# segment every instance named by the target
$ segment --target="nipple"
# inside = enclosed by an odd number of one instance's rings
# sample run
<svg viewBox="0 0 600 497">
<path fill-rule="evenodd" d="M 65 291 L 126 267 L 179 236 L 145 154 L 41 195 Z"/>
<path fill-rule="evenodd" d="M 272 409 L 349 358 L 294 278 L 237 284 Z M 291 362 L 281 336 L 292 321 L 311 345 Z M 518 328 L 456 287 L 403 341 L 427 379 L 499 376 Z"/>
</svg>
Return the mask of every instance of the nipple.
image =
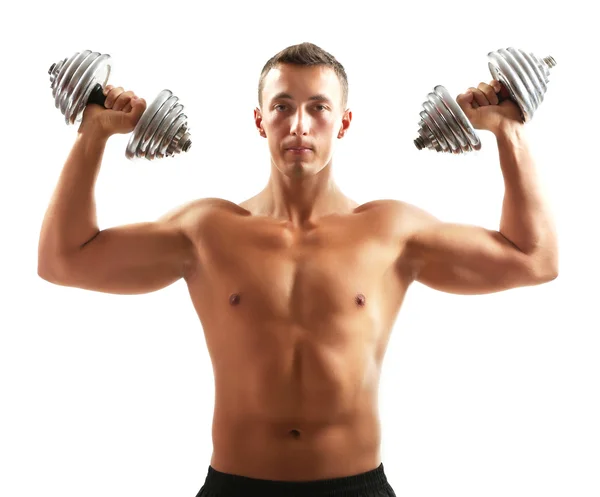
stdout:
<svg viewBox="0 0 600 497">
<path fill-rule="evenodd" d="M 366 299 L 364 295 L 362 294 L 358 294 L 355 299 L 357 305 L 361 306 L 361 307 L 365 305 Z"/>
<path fill-rule="evenodd" d="M 235 305 L 239 304 L 240 300 L 240 295 L 236 293 L 230 296 L 229 301 L 231 305 Z"/>
</svg>

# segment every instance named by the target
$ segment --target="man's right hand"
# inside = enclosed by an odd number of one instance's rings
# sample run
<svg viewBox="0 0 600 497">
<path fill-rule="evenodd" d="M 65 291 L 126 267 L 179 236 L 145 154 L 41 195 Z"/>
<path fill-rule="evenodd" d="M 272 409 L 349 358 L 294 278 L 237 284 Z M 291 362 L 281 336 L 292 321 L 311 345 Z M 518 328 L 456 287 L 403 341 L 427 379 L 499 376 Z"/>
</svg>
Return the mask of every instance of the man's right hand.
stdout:
<svg viewBox="0 0 600 497">
<path fill-rule="evenodd" d="M 84 110 L 83 118 L 78 132 L 84 132 L 90 130 L 94 133 L 101 134 L 107 138 L 115 134 L 126 134 L 133 131 L 145 110 L 147 105 L 145 100 L 136 96 L 132 91 L 125 92 L 122 87 L 114 87 L 108 84 L 103 91 L 106 97 L 104 108 L 96 104 L 88 104 Z"/>
</svg>

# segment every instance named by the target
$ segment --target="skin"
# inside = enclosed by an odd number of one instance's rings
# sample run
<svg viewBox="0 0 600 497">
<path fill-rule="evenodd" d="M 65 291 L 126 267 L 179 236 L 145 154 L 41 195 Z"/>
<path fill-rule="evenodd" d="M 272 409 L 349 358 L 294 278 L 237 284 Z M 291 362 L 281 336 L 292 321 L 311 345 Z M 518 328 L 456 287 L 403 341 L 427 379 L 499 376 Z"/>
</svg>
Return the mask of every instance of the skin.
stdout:
<svg viewBox="0 0 600 497">
<path fill-rule="evenodd" d="M 548 282 L 558 275 L 558 250 L 553 224 L 541 194 L 517 105 L 498 99 L 498 82 L 482 83 L 456 98 L 475 127 L 495 134 L 506 188 L 499 231 L 474 226 L 443 223 L 418 207 L 396 200 L 378 200 L 359 205 L 342 193 L 331 177 L 335 146 L 348 132 L 353 114 L 343 106 L 340 84 L 331 68 L 281 65 L 266 76 L 262 107 L 254 110 L 257 133 L 268 142 L 272 170 L 266 188 L 239 205 L 219 198 L 200 199 L 173 210 L 154 222 L 98 229 L 92 193 L 107 139 L 114 134 L 131 132 L 147 104 L 122 88 L 108 87 L 105 108 L 89 105 L 47 211 L 40 235 L 38 274 L 54 284 L 110 293 L 133 294 L 152 292 L 184 279 L 203 330 L 214 370 L 215 392 L 212 466 L 220 471 L 262 479 L 300 481 L 346 476 L 372 470 L 381 463 L 378 387 L 388 340 L 408 288 L 415 280 L 441 291 L 465 295 L 489 293 Z M 286 149 L 304 144 L 312 150 L 296 154 Z"/>
</svg>

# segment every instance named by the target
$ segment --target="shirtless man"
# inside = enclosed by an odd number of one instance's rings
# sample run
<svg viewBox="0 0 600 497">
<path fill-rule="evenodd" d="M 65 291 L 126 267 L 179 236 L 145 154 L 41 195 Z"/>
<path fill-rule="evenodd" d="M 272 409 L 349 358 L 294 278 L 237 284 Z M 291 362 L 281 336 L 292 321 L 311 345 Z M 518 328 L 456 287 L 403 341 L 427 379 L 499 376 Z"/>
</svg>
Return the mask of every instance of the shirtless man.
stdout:
<svg viewBox="0 0 600 497">
<path fill-rule="evenodd" d="M 408 288 L 415 280 L 440 291 L 458 294 L 482 294 L 545 283 L 557 277 L 557 244 L 553 223 L 542 198 L 516 104 L 498 100 L 499 82 L 483 83 L 456 98 L 476 129 L 489 130 L 496 136 L 505 189 L 499 232 L 474 226 L 445 223 L 411 204 L 394 200 L 378 200 L 359 205 L 343 194 L 332 179 L 332 159 L 336 141 L 344 137 L 351 123 L 345 70 L 334 57 L 311 43 L 286 48 L 266 63 L 259 82 L 259 106 L 254 111 L 257 133 L 268 141 L 272 173 L 265 189 L 238 205 L 216 197 L 201 199 L 175 209 L 157 221 L 98 229 L 93 193 L 106 142 L 112 134 L 132 132 L 147 103 L 123 88 L 108 87 L 105 109 L 92 104 L 87 107 L 73 147 L 64 166 L 41 229 L 38 272 L 41 278 L 59 285 L 120 294 L 153 292 L 184 279 L 204 332 L 214 372 L 215 390 L 212 455 L 205 482 L 197 497 L 323 495 L 395 495 L 386 478 L 380 458 L 380 427 L 378 419 L 378 382 L 389 336 Z"/>
</svg>

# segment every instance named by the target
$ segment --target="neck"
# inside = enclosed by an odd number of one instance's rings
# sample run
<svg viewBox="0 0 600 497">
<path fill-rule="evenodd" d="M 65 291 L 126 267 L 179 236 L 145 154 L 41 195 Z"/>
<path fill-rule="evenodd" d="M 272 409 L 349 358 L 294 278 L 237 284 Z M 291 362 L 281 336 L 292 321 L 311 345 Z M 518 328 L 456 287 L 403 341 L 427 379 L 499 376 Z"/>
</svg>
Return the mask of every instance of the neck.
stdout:
<svg viewBox="0 0 600 497">
<path fill-rule="evenodd" d="M 304 177 L 291 178 L 284 175 L 272 164 L 270 177 L 267 185 L 261 193 L 256 197 L 258 209 L 265 215 L 289 222 L 295 227 L 306 227 L 312 225 L 318 218 L 332 214 L 344 214 L 349 212 L 357 205 L 345 196 L 334 182 L 332 176 L 330 163 L 317 174 Z"/>
</svg>

